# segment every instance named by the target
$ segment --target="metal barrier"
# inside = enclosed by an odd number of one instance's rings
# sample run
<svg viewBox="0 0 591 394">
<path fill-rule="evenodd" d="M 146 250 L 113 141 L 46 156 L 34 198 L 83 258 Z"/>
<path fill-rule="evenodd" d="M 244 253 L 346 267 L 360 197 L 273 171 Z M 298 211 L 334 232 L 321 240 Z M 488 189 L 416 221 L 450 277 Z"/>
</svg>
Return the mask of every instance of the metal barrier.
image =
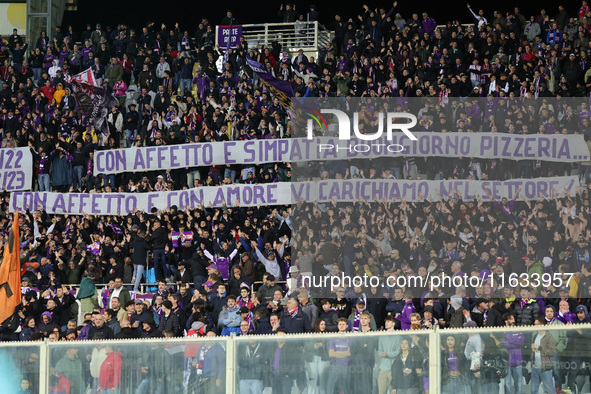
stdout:
<svg viewBox="0 0 591 394">
<path fill-rule="evenodd" d="M 275 39 L 286 50 L 292 53 L 296 52 L 301 49 L 307 52 L 316 52 L 320 47 L 324 47 L 331 41 L 331 37 L 334 33 L 321 27 L 318 22 L 311 22 L 303 21 L 294 23 L 278 23 L 248 24 L 242 25 L 242 35 L 248 43 L 250 48 L 259 48 L 263 45 L 270 46 Z M 216 42 L 218 42 L 218 30 L 216 27 Z M 225 47 L 220 49 L 225 50 Z"/>
</svg>

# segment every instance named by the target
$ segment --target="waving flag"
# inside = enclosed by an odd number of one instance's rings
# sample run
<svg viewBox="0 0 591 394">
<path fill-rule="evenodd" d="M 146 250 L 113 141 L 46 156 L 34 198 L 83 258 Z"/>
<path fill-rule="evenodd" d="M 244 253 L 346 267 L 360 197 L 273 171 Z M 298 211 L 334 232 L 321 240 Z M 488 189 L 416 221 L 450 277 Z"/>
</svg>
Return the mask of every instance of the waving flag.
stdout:
<svg viewBox="0 0 591 394">
<path fill-rule="evenodd" d="M 97 83 L 90 68 L 85 71 L 67 79 L 67 82 L 71 84 L 72 89 L 83 112 L 96 131 L 101 132 L 105 135 L 109 133 L 108 125 L 106 119 L 109 112 L 118 103 L 116 99 L 103 88 L 97 87 Z"/>
<path fill-rule="evenodd" d="M 119 235 L 123 235 L 123 232 L 119 226 L 114 224 L 109 223 L 108 226 L 112 229 L 115 234 Z"/>
<path fill-rule="evenodd" d="M 21 293 L 20 289 L 21 285 L 20 243 L 18 216 L 18 208 L 13 217 L 12 227 L 9 233 L 7 242 L 4 247 L 4 255 L 0 267 L 0 323 L 2 323 L 14 313 L 15 309 L 21 302 Z"/>
<path fill-rule="evenodd" d="M 88 68 L 88 69 L 82 72 L 71 77 L 69 76 L 66 77 L 67 82 L 70 83 L 73 81 L 80 82 L 78 83 L 83 83 L 96 87 L 98 87 L 98 85 L 95 78 L 91 68 Z"/>
<path fill-rule="evenodd" d="M 85 247 L 89 250 L 93 255 L 98 256 L 100 251 L 100 247 L 101 245 L 99 241 L 97 241 Z"/>
<path fill-rule="evenodd" d="M 280 80 L 267 71 L 263 65 L 253 60 L 247 56 L 247 62 L 253 71 L 260 78 L 262 82 L 273 95 L 278 98 L 278 99 L 291 117 L 293 113 L 293 108 L 292 97 L 294 97 L 294 93 L 291 85 L 288 81 Z"/>
</svg>

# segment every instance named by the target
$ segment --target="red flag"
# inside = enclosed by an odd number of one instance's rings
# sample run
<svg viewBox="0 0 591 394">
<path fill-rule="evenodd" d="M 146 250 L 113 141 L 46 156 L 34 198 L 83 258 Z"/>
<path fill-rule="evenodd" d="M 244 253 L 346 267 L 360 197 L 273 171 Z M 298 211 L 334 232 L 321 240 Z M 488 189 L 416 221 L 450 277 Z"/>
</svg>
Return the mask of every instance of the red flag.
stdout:
<svg viewBox="0 0 591 394">
<path fill-rule="evenodd" d="M 4 247 L 4 255 L 0 267 L 0 324 L 10 317 L 14 313 L 15 309 L 21 302 L 21 296 L 20 245 L 18 208 L 13 217 L 12 227 L 9 233 L 8 239 Z"/>
</svg>

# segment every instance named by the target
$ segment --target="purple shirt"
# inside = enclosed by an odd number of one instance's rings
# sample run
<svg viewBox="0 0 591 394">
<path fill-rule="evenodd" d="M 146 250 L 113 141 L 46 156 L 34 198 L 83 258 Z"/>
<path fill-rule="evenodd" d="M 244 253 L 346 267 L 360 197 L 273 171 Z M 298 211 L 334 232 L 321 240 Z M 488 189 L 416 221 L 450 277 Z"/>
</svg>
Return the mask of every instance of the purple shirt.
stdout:
<svg viewBox="0 0 591 394">
<path fill-rule="evenodd" d="M 459 364 L 457 356 L 456 356 L 454 351 L 450 351 L 447 358 L 448 368 L 449 372 L 455 372 L 459 371 Z"/>
<path fill-rule="evenodd" d="M 331 339 L 329 346 L 329 350 L 338 351 L 345 351 L 350 350 L 351 346 L 351 339 L 345 338 L 340 338 L 336 339 Z M 348 366 L 352 360 L 349 356 L 344 358 L 333 358 L 332 360 L 334 365 L 344 366 Z"/>
</svg>

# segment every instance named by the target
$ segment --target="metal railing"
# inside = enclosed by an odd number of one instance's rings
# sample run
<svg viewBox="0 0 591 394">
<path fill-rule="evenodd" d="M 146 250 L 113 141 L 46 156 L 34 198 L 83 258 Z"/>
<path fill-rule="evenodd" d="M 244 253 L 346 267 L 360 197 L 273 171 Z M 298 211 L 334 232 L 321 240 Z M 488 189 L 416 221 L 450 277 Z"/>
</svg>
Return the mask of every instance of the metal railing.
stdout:
<svg viewBox="0 0 591 394">
<path fill-rule="evenodd" d="M 259 48 L 263 45 L 271 46 L 272 42 L 276 40 L 281 45 L 283 49 L 293 54 L 301 49 L 306 52 L 317 51 L 319 47 L 325 47 L 330 40 L 333 33 L 325 29 L 317 22 L 302 21 L 294 23 L 276 23 L 250 24 L 242 25 L 242 35 L 248 43 L 250 48 Z M 218 42 L 218 30 L 216 27 L 216 42 Z M 225 50 L 225 47 L 220 49 Z"/>
</svg>

